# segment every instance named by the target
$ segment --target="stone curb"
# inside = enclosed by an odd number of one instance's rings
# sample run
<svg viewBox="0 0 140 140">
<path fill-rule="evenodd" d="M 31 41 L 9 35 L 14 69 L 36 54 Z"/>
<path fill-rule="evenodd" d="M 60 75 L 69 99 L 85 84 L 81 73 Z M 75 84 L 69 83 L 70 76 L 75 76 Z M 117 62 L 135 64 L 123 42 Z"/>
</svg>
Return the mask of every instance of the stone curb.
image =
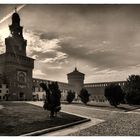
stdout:
<svg viewBox="0 0 140 140">
<path fill-rule="evenodd" d="M 50 128 L 37 131 L 25 134 L 19 136 L 36 136 L 43 135 L 43 134 L 55 131 L 69 127 L 83 123 L 90 121 L 92 120 L 88 118 L 84 118 L 86 119 L 75 122 L 64 125 L 59 126 Z"/>
</svg>

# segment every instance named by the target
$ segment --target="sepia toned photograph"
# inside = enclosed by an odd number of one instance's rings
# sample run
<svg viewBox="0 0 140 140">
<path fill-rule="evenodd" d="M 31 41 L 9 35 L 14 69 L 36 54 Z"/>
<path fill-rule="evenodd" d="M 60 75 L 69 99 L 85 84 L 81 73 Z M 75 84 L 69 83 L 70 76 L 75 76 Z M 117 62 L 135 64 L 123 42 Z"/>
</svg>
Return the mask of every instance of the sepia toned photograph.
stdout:
<svg viewBox="0 0 140 140">
<path fill-rule="evenodd" d="M 3 136 L 140 136 L 140 4 L 0 4 L 0 137 Z"/>
</svg>

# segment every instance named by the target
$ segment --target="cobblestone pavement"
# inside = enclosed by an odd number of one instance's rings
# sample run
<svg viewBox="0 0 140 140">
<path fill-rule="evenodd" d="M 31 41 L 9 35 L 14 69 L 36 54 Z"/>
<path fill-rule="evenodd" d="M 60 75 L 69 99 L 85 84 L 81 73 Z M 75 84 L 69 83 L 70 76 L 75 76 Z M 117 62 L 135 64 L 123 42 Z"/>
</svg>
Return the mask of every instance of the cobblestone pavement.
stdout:
<svg viewBox="0 0 140 140">
<path fill-rule="evenodd" d="M 93 106 L 93 108 L 84 106 L 79 106 L 71 104 L 65 104 L 63 105 L 62 103 L 62 111 L 64 111 L 72 113 L 79 115 L 85 116 L 91 118 L 96 118 L 105 120 L 108 119 L 109 116 L 113 114 L 113 111 L 107 110 L 94 108 Z M 43 106 L 43 102 L 39 101 L 37 102 L 29 102 L 35 105 L 41 106 L 41 107 Z M 118 111 L 114 111 L 114 112 L 118 113 Z"/>
<path fill-rule="evenodd" d="M 82 106 L 70 104 L 64 104 L 66 105 L 62 105 L 62 111 L 64 111 L 72 113 L 79 115 L 82 115 L 93 119 L 97 119 L 104 120 L 104 121 L 97 124 L 84 129 L 80 130 L 77 132 L 72 132 L 71 134 L 67 134 L 67 135 L 74 136 L 140 136 L 140 109 L 138 109 L 131 111 L 127 112 L 117 111 L 108 110 L 104 109 L 105 108 L 100 109 L 93 107 L 93 108 L 86 106 Z M 43 102 L 31 102 L 34 104 L 41 106 L 43 105 Z"/>
</svg>

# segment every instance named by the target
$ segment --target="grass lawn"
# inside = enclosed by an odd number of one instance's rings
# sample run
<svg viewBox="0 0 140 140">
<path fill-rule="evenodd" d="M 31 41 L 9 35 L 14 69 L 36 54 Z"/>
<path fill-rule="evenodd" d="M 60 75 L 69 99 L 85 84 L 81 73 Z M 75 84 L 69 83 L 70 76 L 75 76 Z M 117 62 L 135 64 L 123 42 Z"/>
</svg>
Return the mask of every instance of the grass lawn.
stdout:
<svg viewBox="0 0 140 140">
<path fill-rule="evenodd" d="M 58 113 L 58 117 L 51 120 L 49 117 L 49 112 L 40 107 L 25 103 L 19 102 L 0 102 L 0 136 L 16 136 L 27 133 L 32 132 L 39 130 L 62 125 L 78 121 L 83 119 L 85 118 L 83 118 L 65 113 L 62 112 Z"/>
</svg>

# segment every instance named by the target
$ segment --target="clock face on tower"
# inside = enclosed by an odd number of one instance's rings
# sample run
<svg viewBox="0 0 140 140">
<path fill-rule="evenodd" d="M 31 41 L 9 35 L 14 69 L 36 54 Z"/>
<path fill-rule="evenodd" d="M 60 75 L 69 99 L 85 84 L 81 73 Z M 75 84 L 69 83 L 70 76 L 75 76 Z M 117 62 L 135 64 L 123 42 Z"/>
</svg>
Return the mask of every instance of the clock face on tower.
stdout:
<svg viewBox="0 0 140 140">
<path fill-rule="evenodd" d="M 23 71 L 18 71 L 17 74 L 17 78 L 18 82 L 22 83 L 26 83 L 27 79 L 27 73 Z"/>
</svg>

